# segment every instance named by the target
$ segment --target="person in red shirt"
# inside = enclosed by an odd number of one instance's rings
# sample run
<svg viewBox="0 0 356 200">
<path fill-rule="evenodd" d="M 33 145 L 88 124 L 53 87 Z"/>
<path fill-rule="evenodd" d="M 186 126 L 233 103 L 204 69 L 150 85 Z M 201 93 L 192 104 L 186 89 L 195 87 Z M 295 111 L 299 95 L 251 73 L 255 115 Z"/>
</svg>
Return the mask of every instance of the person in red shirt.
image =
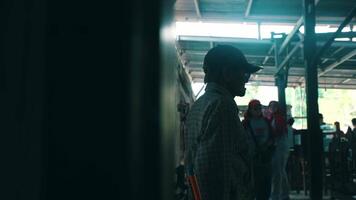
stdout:
<svg viewBox="0 0 356 200">
<path fill-rule="evenodd" d="M 279 103 L 276 101 L 271 101 L 268 107 L 269 113 L 268 117 L 272 128 L 272 133 L 274 140 L 276 143 L 276 148 L 272 160 L 272 191 L 271 196 L 272 200 L 285 200 L 289 199 L 289 184 L 286 171 L 286 167 L 289 155 L 289 147 L 287 129 L 287 123 L 280 107 Z"/>
</svg>

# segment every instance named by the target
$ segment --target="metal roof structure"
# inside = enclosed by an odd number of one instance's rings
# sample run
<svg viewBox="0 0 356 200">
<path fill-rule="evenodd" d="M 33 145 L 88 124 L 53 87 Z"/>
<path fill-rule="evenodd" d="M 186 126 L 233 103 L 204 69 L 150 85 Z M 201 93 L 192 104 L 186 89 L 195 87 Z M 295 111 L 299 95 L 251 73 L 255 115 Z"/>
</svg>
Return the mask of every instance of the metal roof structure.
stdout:
<svg viewBox="0 0 356 200">
<path fill-rule="evenodd" d="M 223 44 L 229 44 L 238 47 L 246 56 L 249 62 L 265 67 L 250 78 L 250 84 L 255 85 L 275 85 L 275 75 L 283 67 L 288 66 L 289 71 L 288 76 L 288 86 L 292 87 L 304 85 L 305 67 L 302 46 L 303 33 L 297 32 L 302 25 L 302 0 L 245 0 L 177 0 L 175 5 L 176 17 L 176 21 L 229 22 L 244 22 L 268 24 L 287 24 L 295 26 L 291 34 L 285 35 L 279 40 L 280 46 L 278 58 L 281 61 L 276 68 L 274 48 L 276 39 L 255 39 L 220 37 L 196 36 L 181 35 L 177 37 L 177 50 L 181 61 L 194 83 L 195 82 L 202 82 L 204 75 L 202 69 L 203 59 L 208 50 L 216 45 Z M 352 32 L 352 27 L 350 32 L 343 32 L 338 35 L 339 38 L 350 38 L 350 41 L 334 41 L 329 49 L 327 49 L 321 58 L 318 71 L 318 77 L 319 87 L 327 88 L 356 89 L 356 42 L 352 42 L 352 38 L 356 38 L 356 32 Z M 316 20 L 317 24 L 324 24 L 334 27 L 338 27 L 348 15 L 350 11 L 356 4 L 356 0 L 321 0 L 316 2 Z M 334 33 L 320 33 L 316 36 L 318 49 L 322 48 L 324 45 Z M 352 18 L 350 24 L 356 24 L 356 18 Z"/>
<path fill-rule="evenodd" d="M 282 23 L 294 24 L 302 16 L 302 0 L 177 0 L 175 5 L 176 17 L 176 21 L 208 21 L 235 22 L 239 21 L 248 22 L 248 21 L 255 22 Z M 349 11 L 355 5 L 355 0 L 319 0 L 315 1 L 318 3 L 316 13 L 317 19 L 317 23 L 338 25 L 345 18 Z"/>
</svg>

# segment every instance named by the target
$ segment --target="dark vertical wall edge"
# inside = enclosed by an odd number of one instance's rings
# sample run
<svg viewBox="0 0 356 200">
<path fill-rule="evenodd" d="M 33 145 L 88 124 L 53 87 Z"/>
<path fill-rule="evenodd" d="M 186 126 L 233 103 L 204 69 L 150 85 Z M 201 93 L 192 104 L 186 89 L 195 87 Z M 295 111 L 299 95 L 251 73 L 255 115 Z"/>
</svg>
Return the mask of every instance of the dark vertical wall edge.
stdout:
<svg viewBox="0 0 356 200">
<path fill-rule="evenodd" d="M 160 117 L 161 143 L 160 141 L 161 149 L 160 153 L 161 171 L 161 183 L 160 192 L 161 194 L 160 199 L 165 200 L 173 199 L 174 190 L 174 168 L 176 167 L 174 161 L 175 149 L 174 145 L 178 143 L 174 142 L 179 132 L 176 125 L 179 120 L 176 108 L 177 105 L 178 73 L 177 67 L 178 63 L 175 47 L 175 26 L 173 16 L 174 18 L 174 0 L 161 0 L 160 33 L 160 62 L 161 66 L 160 70 L 161 72 L 160 77 L 161 81 L 160 86 Z"/>
<path fill-rule="evenodd" d="M 176 134 L 176 106 L 177 62 L 175 54 L 173 30 L 174 0 L 147 1 L 141 0 L 122 2 L 59 1 L 37 0 L 6 0 L 0 2 L 0 24 L 2 28 L 0 32 L 0 151 L 2 162 L 0 174 L 0 199 L 13 200 L 106 199 L 141 199 L 168 200 L 173 198 L 174 158 L 174 134 Z"/>
</svg>

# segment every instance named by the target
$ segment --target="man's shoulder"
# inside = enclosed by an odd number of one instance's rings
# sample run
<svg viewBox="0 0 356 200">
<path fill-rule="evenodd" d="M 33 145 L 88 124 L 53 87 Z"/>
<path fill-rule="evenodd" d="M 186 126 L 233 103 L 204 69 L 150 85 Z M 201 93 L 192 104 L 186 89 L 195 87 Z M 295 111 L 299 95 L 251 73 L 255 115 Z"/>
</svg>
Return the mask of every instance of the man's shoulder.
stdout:
<svg viewBox="0 0 356 200">
<path fill-rule="evenodd" d="M 210 108 L 217 107 L 220 103 L 220 98 L 213 96 L 206 95 L 202 95 L 199 99 L 196 100 L 192 106 L 191 111 L 192 112 L 202 112 Z"/>
<path fill-rule="evenodd" d="M 204 94 L 198 99 L 196 101 L 192 106 L 191 110 L 199 110 L 211 108 L 217 109 L 230 108 L 232 109 L 236 105 L 233 100 L 229 99 L 222 95 L 218 95 Z"/>
</svg>

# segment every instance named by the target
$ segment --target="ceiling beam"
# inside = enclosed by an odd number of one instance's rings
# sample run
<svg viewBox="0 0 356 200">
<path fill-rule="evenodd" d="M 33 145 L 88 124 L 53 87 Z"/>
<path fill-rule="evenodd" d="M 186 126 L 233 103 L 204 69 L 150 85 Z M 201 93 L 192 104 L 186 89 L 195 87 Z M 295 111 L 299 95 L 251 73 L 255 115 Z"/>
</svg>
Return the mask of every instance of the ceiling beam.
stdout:
<svg viewBox="0 0 356 200">
<path fill-rule="evenodd" d="M 188 60 L 199 61 L 203 60 L 205 55 L 206 55 L 207 51 L 185 51 L 182 55 L 181 57 L 185 60 Z M 254 54 L 245 54 L 245 57 L 249 59 L 258 59 L 258 60 L 263 58 L 262 66 L 266 65 L 267 61 L 265 61 L 266 59 L 269 60 L 270 58 L 274 58 L 274 56 L 272 55 Z M 298 56 L 297 55 L 296 59 L 301 62 L 296 62 L 298 61 L 294 60 L 293 65 L 303 66 L 304 63 L 302 63 L 302 57 Z M 328 61 L 334 61 L 339 60 L 339 59 L 332 57 L 325 57 L 321 58 L 323 61 L 323 63 L 326 63 Z M 356 59 L 348 59 L 349 62 L 356 62 Z"/>
<path fill-rule="evenodd" d="M 354 50 L 350 52 L 341 58 L 330 65 L 323 68 L 321 72 L 319 72 L 318 77 L 319 77 L 332 70 L 344 62 L 356 55 L 356 49 L 354 49 Z"/>
<path fill-rule="evenodd" d="M 294 36 L 299 30 L 300 28 L 303 24 L 303 17 L 301 17 L 297 22 L 293 29 L 287 36 L 284 40 L 280 48 L 278 53 L 280 54 L 284 51 L 287 46 L 291 41 Z"/>
<path fill-rule="evenodd" d="M 333 37 L 337 38 L 351 38 L 356 37 L 356 32 L 352 31 L 348 31 L 350 32 L 341 32 Z M 327 41 L 330 38 L 336 33 L 334 32 L 328 32 L 326 33 L 317 33 L 318 39 L 319 40 L 323 40 Z"/>
<path fill-rule="evenodd" d="M 197 15 L 199 19 L 202 18 L 202 17 L 199 4 L 199 0 L 193 0 L 194 2 L 196 14 Z"/>
<path fill-rule="evenodd" d="M 246 7 L 245 16 L 247 18 L 249 16 L 252 8 L 253 2 L 253 0 L 248 0 L 247 9 Z"/>
<path fill-rule="evenodd" d="M 335 79 L 335 81 L 339 79 L 342 80 L 341 83 L 346 83 L 352 80 L 356 80 L 356 77 L 348 76 L 323 76 L 323 81 L 320 81 L 324 83 L 324 80 L 327 79 Z M 189 74 L 194 77 L 204 77 L 204 72 L 202 71 L 190 71 Z M 256 74 L 252 74 L 255 76 L 256 75 L 260 77 L 269 77 L 274 78 L 274 74 L 272 73 L 265 73 L 257 72 Z M 301 78 L 305 76 L 301 74 L 300 74 L 290 74 L 289 77 L 296 78 Z M 300 79 L 298 79 L 298 82 L 300 82 Z"/>
<path fill-rule="evenodd" d="M 340 83 L 343 84 L 344 84 L 352 80 L 353 79 L 348 78 L 344 80 Z"/>
<path fill-rule="evenodd" d="M 330 56 L 334 56 L 335 55 L 344 49 L 344 47 L 339 47 L 338 49 L 332 52 Z M 325 63 L 330 60 L 334 59 L 335 60 L 334 58 L 321 58 L 321 65 Z"/>
<path fill-rule="evenodd" d="M 208 50 L 189 50 L 187 49 L 183 51 L 182 56 L 183 58 L 200 57 L 203 59 L 206 54 L 207 54 Z M 272 58 L 275 56 L 270 54 L 273 52 L 274 45 L 272 45 L 267 54 L 255 54 L 253 53 L 245 54 L 245 57 L 254 58 L 264 58 L 262 65 L 264 65 L 268 62 L 266 61 L 267 57 Z M 323 57 L 320 59 L 327 61 L 332 61 L 339 60 L 339 59 L 332 57 Z M 332 56 L 333 56 L 339 52 L 344 49 L 344 47 L 340 47 L 334 51 L 329 55 Z M 297 59 L 299 59 L 302 61 L 304 61 L 302 57 L 298 55 Z M 356 62 L 356 59 L 349 59 L 348 61 Z"/>
<path fill-rule="evenodd" d="M 270 55 L 272 54 L 272 53 L 275 46 L 273 45 L 272 45 L 268 52 L 268 53 L 264 59 L 264 61 L 262 63 L 263 66 L 266 65 L 266 64 L 270 57 L 275 57 Z"/>
<path fill-rule="evenodd" d="M 296 23 L 293 29 L 288 35 L 283 42 L 280 48 L 278 53 L 281 54 L 285 49 L 290 42 L 294 36 L 299 30 L 301 26 L 302 26 L 304 21 L 303 18 L 304 17 L 300 17 Z M 316 0 L 315 3 L 315 7 L 319 2 L 320 0 Z"/>
<path fill-rule="evenodd" d="M 333 69 L 334 74 L 338 74 L 347 75 L 352 76 L 350 75 L 356 74 L 356 71 L 351 68 L 355 66 L 342 66 L 345 68 L 341 69 Z M 191 69 L 202 70 L 203 62 L 204 61 L 191 61 L 186 65 Z M 301 73 L 304 77 L 304 71 L 305 69 L 303 65 L 299 65 L 301 66 L 295 66 L 290 68 L 291 72 Z M 275 73 L 276 69 L 276 67 L 274 66 L 264 66 L 262 70 L 261 71 L 267 70 L 272 72 Z"/>
<path fill-rule="evenodd" d="M 191 41 L 194 42 L 205 42 L 209 43 L 208 45 L 210 46 L 210 42 L 215 42 L 213 43 L 217 44 L 220 42 L 225 43 L 248 44 L 271 45 L 273 44 L 271 40 L 272 39 L 266 39 L 260 40 L 253 38 L 246 38 L 228 37 L 208 36 L 195 36 L 181 35 L 177 37 L 178 42 L 182 42 L 180 41 L 187 42 Z M 355 42 L 343 41 L 334 41 L 332 45 L 332 47 L 349 47 L 356 48 L 356 44 Z M 322 41 L 318 41 L 320 42 L 317 42 L 317 46 L 322 46 L 326 43 Z M 299 41 L 292 41 L 290 45 L 294 45 L 299 44 Z M 184 44 L 181 44 L 181 47 L 184 48 Z M 318 34 L 316 34 L 316 37 L 318 37 Z"/>
<path fill-rule="evenodd" d="M 284 66 L 288 63 L 291 58 L 297 51 L 301 46 L 302 48 L 303 42 L 300 42 L 296 45 L 295 45 L 293 49 L 288 54 L 281 63 L 278 67 L 277 72 L 276 70 L 276 75 L 280 73 Z"/>
<path fill-rule="evenodd" d="M 356 88 L 356 84 L 333 84 L 323 83 L 319 82 L 318 85 L 320 88 L 333 89 L 350 89 L 355 90 Z M 263 81 L 255 80 L 251 80 L 246 84 L 248 85 L 267 86 L 275 86 L 275 82 L 274 80 L 270 81 Z M 298 86 L 305 87 L 304 84 L 304 82 L 294 81 L 292 82 L 288 82 L 288 87 L 294 87 Z M 199 77 L 195 77 L 197 78 L 193 78 L 193 82 L 203 83 L 204 79 Z"/>
<path fill-rule="evenodd" d="M 320 58 L 325 52 L 325 51 L 329 49 L 337 36 L 338 35 L 342 32 L 343 28 L 352 21 L 353 18 L 356 14 L 356 5 L 350 12 L 343 22 L 341 23 L 336 32 L 333 33 L 333 34 L 328 40 L 322 47 L 319 51 L 317 51 L 314 57 L 314 63 L 315 61 L 318 65 L 320 60 Z"/>
<path fill-rule="evenodd" d="M 238 43 L 243 43 L 262 44 L 272 44 L 270 40 L 261 40 L 250 38 L 245 38 L 227 37 L 222 37 L 204 36 L 187 36 L 182 35 L 178 36 L 178 41 L 194 41 L 205 42 L 209 42 L 209 46 L 210 46 L 210 42 L 219 42 Z"/>
<path fill-rule="evenodd" d="M 247 18 L 244 18 L 244 13 L 238 14 L 235 12 L 220 12 L 206 11 L 201 18 L 197 17 L 197 14 L 195 10 L 194 11 L 176 10 L 175 21 L 188 22 L 200 21 L 204 22 L 223 23 L 231 22 L 229 23 L 246 22 L 251 22 L 255 23 L 260 22 L 263 24 L 285 24 L 294 25 L 299 20 L 299 16 L 275 15 L 251 15 Z M 318 16 L 316 20 L 317 20 L 317 24 L 334 25 L 339 25 L 344 19 L 344 17 L 334 17 Z M 356 20 L 352 21 L 356 23 Z"/>
</svg>

